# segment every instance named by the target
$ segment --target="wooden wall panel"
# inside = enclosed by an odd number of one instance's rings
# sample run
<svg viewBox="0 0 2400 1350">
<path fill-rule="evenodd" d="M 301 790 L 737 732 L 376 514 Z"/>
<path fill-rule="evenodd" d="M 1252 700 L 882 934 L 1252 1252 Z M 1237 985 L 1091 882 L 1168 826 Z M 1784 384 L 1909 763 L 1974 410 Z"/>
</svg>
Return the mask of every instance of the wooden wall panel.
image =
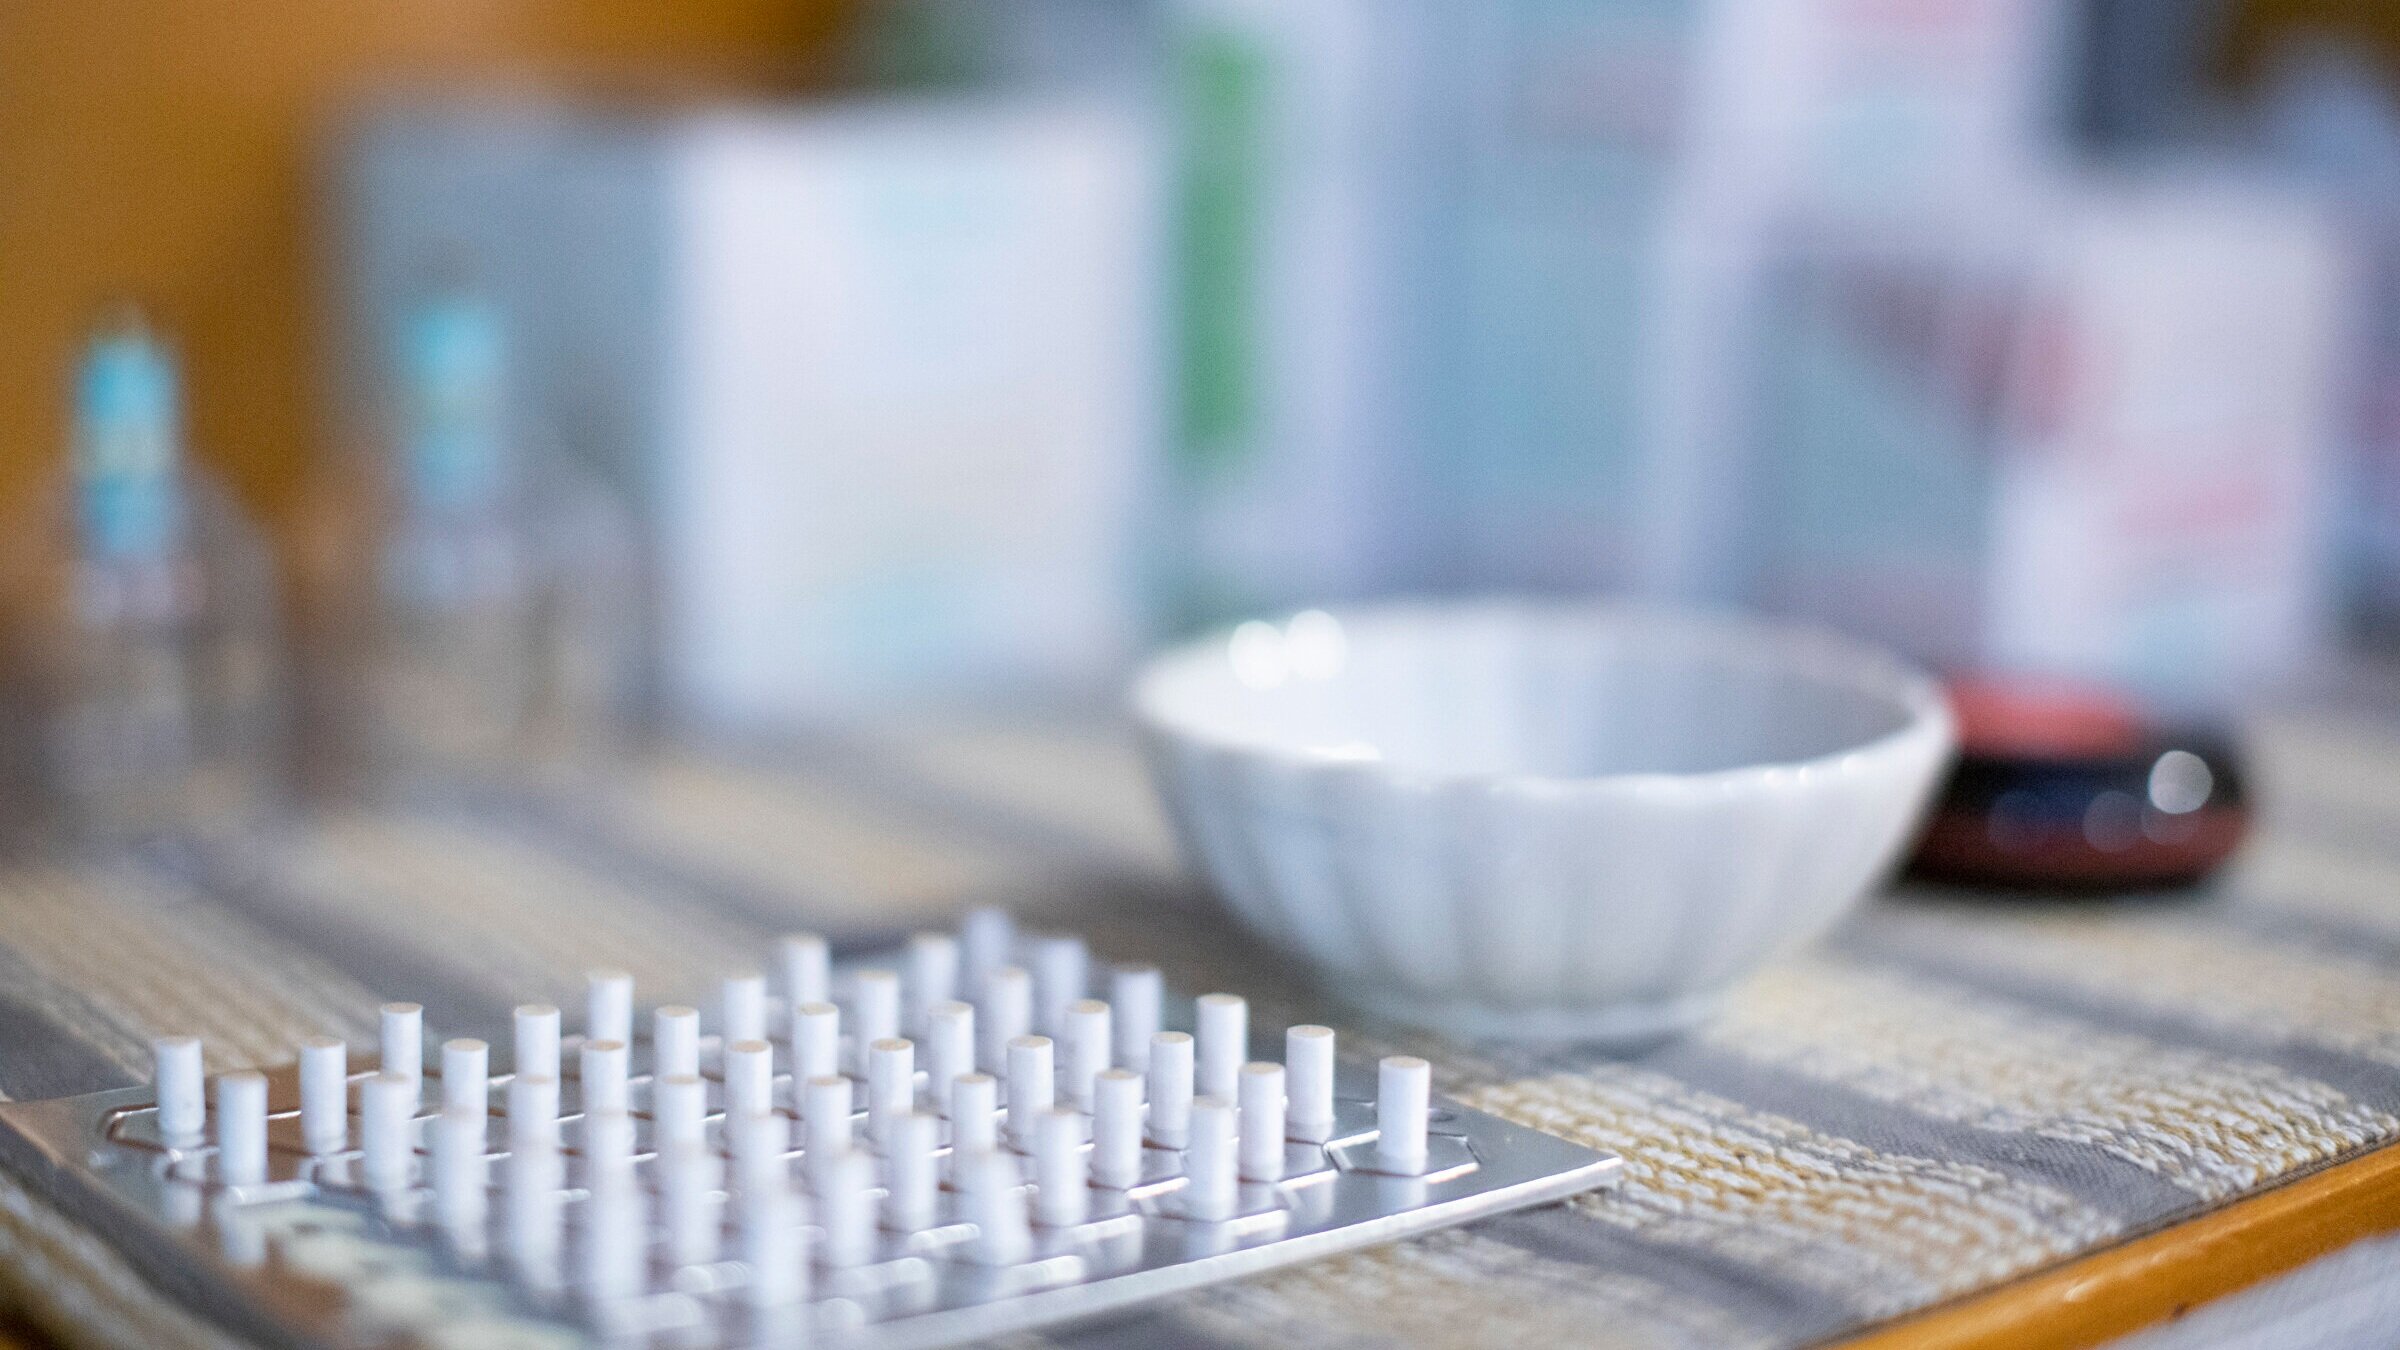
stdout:
<svg viewBox="0 0 2400 1350">
<path fill-rule="evenodd" d="M 312 364 L 318 306 L 311 161 L 322 130 L 352 96 L 387 82 L 447 78 L 603 78 L 638 67 L 748 83 L 807 65 L 842 18 L 835 0 L 0 0 L 0 508 L 14 504 L 60 452 L 66 370 L 82 328 L 107 300 L 130 295 L 150 305 L 186 350 L 194 442 L 254 506 L 273 515 L 289 504 L 299 468 L 324 429 Z"/>
<path fill-rule="evenodd" d="M 2390 0 L 2244 0 L 2236 8 L 2229 38 L 2228 65 L 2237 78 L 2247 78 L 2280 41 L 2290 34 L 2313 32 L 2357 40 L 2381 52 L 2388 61 L 2400 57 L 2400 5 Z"/>
</svg>

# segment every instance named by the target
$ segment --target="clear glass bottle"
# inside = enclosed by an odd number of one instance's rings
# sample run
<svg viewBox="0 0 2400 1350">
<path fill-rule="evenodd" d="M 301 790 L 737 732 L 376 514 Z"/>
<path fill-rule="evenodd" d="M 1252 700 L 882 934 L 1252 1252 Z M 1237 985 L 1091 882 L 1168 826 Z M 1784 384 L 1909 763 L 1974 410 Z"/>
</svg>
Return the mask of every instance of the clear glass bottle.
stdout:
<svg viewBox="0 0 2400 1350">
<path fill-rule="evenodd" d="M 512 397 L 505 330 L 498 309 L 473 289 L 451 286 L 426 294 L 403 316 L 392 346 L 385 445 L 366 465 L 353 541 L 367 544 L 353 565 L 327 654 L 349 691 L 339 728 L 369 794 L 409 796 L 469 783 L 524 779 L 591 767 L 625 742 L 641 649 L 639 558 L 626 518 L 595 480 L 529 434 Z"/>
<path fill-rule="evenodd" d="M 13 535 L 8 568 L 10 705 L 22 721 L 10 773 L 18 839 L 110 850 L 166 840 L 222 842 L 256 824 L 281 796 L 283 744 L 278 609 L 272 564 L 263 542 L 224 492 L 185 453 L 179 377 L 173 355 L 137 314 L 126 313 L 96 332 L 83 352 L 74 383 L 73 437 L 67 472 Z"/>
</svg>

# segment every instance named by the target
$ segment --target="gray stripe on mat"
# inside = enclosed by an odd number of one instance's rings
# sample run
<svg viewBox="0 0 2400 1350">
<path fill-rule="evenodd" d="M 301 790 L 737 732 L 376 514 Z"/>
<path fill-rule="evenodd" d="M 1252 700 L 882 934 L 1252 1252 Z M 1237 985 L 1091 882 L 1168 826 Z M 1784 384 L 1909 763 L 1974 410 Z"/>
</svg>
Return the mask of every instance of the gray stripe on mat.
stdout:
<svg viewBox="0 0 2400 1350">
<path fill-rule="evenodd" d="M 2055 981 L 1990 968 L 1953 957 L 1919 943 L 1860 926 L 1831 940 L 1833 949 L 1875 961 L 1885 962 L 2014 1001 L 2056 1016 L 2082 1020 L 2100 1028 L 2229 1057 L 2256 1060 L 2336 1089 L 2352 1100 L 2388 1112 L 2400 1112 L 2400 1066 L 2273 1033 L 2245 1033 L 2237 1028 L 2098 995 Z"/>
</svg>

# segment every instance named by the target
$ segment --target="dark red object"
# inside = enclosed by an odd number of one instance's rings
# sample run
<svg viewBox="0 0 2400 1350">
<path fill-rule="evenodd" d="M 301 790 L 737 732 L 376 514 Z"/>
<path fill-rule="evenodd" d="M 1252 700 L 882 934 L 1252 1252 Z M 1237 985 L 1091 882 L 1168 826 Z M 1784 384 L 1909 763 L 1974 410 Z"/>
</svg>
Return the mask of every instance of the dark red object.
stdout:
<svg viewBox="0 0 2400 1350">
<path fill-rule="evenodd" d="M 1951 685 L 1952 704 L 1960 725 L 1961 755 L 1922 837 L 1911 870 L 1923 877 L 1972 884 L 2046 889 L 2113 890 L 2187 885 L 2205 878 L 2234 853 L 2249 829 L 2250 813 L 2236 748 L 2223 732 L 2151 720 L 2131 700 L 2094 687 L 2020 681 L 1960 680 Z"/>
</svg>

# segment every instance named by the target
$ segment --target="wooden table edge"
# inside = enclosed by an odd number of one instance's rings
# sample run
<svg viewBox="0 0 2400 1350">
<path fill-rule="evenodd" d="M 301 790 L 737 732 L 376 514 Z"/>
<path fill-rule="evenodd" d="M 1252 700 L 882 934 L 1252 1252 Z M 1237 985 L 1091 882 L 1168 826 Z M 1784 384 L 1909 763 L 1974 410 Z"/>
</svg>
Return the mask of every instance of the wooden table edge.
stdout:
<svg viewBox="0 0 2400 1350">
<path fill-rule="evenodd" d="M 1964 1298 L 1911 1315 L 1840 1343 L 1842 1350 L 1982 1350 L 1996 1347 L 2092 1347 L 2181 1315 L 2193 1307 L 2279 1275 L 2360 1239 L 2400 1229 L 2400 1144 L 2387 1144 L 2367 1153 L 2305 1173 L 2207 1213 L 2140 1235 Z"/>
</svg>

